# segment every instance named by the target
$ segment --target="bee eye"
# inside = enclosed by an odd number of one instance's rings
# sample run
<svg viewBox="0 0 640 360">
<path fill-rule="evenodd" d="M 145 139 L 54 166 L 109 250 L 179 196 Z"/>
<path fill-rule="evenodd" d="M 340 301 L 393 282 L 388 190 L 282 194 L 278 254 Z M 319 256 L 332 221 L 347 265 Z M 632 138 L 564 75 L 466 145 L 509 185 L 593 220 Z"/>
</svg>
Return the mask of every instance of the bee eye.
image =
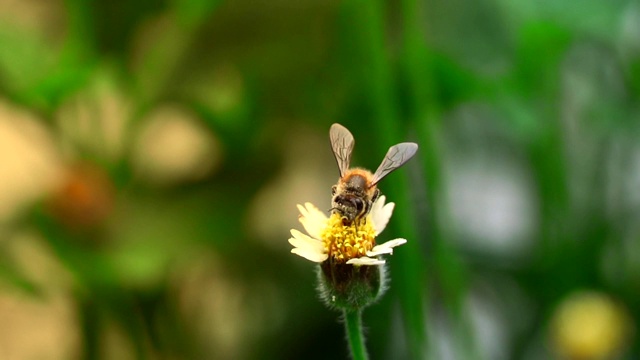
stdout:
<svg viewBox="0 0 640 360">
<path fill-rule="evenodd" d="M 371 200 L 372 203 L 376 202 L 376 201 L 379 197 L 381 193 L 380 189 L 376 188 L 375 192 Z"/>
<path fill-rule="evenodd" d="M 354 201 L 357 211 L 360 212 L 361 212 L 363 208 L 363 202 L 360 198 L 356 198 L 352 200 Z"/>
</svg>

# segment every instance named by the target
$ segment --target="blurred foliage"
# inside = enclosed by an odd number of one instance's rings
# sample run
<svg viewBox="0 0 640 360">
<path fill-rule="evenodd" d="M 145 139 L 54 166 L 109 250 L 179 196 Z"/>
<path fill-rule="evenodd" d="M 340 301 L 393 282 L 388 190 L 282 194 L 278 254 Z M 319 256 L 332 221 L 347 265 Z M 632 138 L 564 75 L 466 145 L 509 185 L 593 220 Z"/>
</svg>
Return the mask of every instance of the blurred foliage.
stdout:
<svg viewBox="0 0 640 360">
<path fill-rule="evenodd" d="M 0 333 L 1 359 L 191 359 L 342 358 L 348 355 L 338 314 L 323 308 L 315 295 L 313 266 L 289 254 L 289 228 L 299 227 L 294 205 L 308 201 L 327 207 L 336 172 L 326 136 L 331 123 L 340 122 L 350 129 L 357 139 L 353 164 L 375 169 L 390 144 L 415 140 L 420 146 L 418 157 L 383 181 L 380 188 L 398 206 L 384 237 L 406 237 L 410 242 L 388 259 L 392 287 L 383 300 L 363 313 L 372 359 L 632 359 L 640 357 L 637 335 L 640 324 L 640 144 L 640 6 L 632 1 L 397 1 L 168 1 L 0 0 L 0 291 L 0 317 L 6 320 Z"/>
</svg>

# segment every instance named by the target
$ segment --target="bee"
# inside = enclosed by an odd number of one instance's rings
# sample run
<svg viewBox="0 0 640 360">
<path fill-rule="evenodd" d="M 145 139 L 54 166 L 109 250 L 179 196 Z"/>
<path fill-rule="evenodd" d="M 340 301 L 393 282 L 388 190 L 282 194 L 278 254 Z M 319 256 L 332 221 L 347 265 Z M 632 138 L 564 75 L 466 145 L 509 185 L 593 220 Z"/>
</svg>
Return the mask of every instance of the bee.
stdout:
<svg viewBox="0 0 640 360">
<path fill-rule="evenodd" d="M 401 166 L 414 156 L 418 148 L 418 144 L 410 142 L 400 143 L 390 147 L 385 157 L 374 174 L 364 168 L 350 168 L 350 161 L 355 142 L 353 137 L 349 130 L 339 124 L 335 123 L 330 127 L 330 142 L 340 173 L 340 178 L 337 184 L 332 186 L 332 207 L 330 211 L 341 215 L 344 225 L 348 226 L 365 218 L 371 209 L 372 205 L 381 195 L 377 185 L 385 176 Z"/>
</svg>

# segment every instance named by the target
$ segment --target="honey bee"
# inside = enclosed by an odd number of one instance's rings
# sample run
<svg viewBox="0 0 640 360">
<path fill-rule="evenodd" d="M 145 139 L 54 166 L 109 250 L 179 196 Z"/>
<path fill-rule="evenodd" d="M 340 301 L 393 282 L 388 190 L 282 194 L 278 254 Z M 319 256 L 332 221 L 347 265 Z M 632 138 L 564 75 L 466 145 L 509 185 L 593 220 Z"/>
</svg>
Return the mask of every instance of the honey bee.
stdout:
<svg viewBox="0 0 640 360">
<path fill-rule="evenodd" d="M 377 185 L 385 176 L 401 166 L 414 156 L 418 148 L 418 144 L 410 142 L 400 143 L 390 147 L 383 161 L 374 173 L 362 168 L 350 168 L 350 161 L 355 142 L 353 137 L 349 130 L 339 124 L 335 123 L 330 127 L 330 140 L 332 149 L 335 156 L 340 173 L 340 178 L 337 184 L 332 187 L 332 205 L 331 212 L 342 215 L 343 224 L 349 226 L 356 220 L 356 223 L 365 217 L 371 209 L 372 205 L 380 195 Z"/>
</svg>

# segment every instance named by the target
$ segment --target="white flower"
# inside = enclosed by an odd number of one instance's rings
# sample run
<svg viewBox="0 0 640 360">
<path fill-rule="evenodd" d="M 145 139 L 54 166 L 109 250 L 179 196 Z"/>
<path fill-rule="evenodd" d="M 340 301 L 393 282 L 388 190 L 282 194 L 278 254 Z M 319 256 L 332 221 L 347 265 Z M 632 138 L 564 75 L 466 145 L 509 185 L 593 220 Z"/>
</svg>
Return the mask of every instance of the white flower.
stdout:
<svg viewBox="0 0 640 360">
<path fill-rule="evenodd" d="M 298 205 L 300 213 L 299 220 L 309 235 L 304 234 L 292 228 L 289 243 L 294 246 L 291 252 L 314 262 L 321 263 L 327 260 L 331 256 L 336 263 L 343 263 L 355 265 L 381 265 L 386 262 L 376 257 L 380 255 L 393 253 L 393 248 L 406 243 L 406 239 L 398 238 L 379 245 L 375 245 L 375 239 L 385 228 L 392 214 L 395 204 L 391 203 L 384 204 L 385 196 L 380 196 L 372 206 L 370 213 L 361 221 L 347 226 L 343 224 L 340 214 L 335 213 L 328 217 L 312 204 Z"/>
</svg>

